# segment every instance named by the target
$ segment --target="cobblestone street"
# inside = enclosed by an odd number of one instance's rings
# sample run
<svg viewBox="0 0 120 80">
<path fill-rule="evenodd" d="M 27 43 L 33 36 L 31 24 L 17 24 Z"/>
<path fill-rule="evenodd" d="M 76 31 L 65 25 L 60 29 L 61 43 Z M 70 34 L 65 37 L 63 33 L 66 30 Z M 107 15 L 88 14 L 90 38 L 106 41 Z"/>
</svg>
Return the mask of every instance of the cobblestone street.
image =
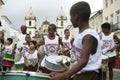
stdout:
<svg viewBox="0 0 120 80">
<path fill-rule="evenodd" d="M 114 69 L 114 73 L 113 80 L 120 80 L 120 69 Z M 107 80 L 109 80 L 109 76 L 107 74 Z"/>
</svg>

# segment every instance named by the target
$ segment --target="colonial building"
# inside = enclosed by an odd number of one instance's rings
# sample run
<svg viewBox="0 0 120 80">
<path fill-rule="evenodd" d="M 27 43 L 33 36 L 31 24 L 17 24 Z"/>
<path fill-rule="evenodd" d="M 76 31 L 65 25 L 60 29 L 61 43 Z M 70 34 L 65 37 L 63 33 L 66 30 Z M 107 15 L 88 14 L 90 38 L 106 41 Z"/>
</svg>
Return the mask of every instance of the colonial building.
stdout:
<svg viewBox="0 0 120 80">
<path fill-rule="evenodd" d="M 57 35 L 58 33 L 60 37 L 61 35 L 62 37 L 65 27 L 66 29 L 67 17 L 64 13 L 63 9 L 61 7 L 61 9 L 58 16 L 57 17 L 56 21 L 57 25 L 56 23 L 57 27 Z"/>
<path fill-rule="evenodd" d="M 5 39 L 8 38 L 13 38 L 14 40 L 18 37 L 16 36 L 20 34 L 20 33 L 21 32 L 14 28 L 14 27 L 12 23 L 8 18 L 7 16 L 1 16 L 2 28 L 3 32 L 4 30 Z"/>
<path fill-rule="evenodd" d="M 0 0 L 0 18 L 1 20 L 1 15 L 2 5 L 4 5 L 4 4 L 3 0 Z"/>
<path fill-rule="evenodd" d="M 33 13 L 32 8 L 31 6 L 26 16 L 25 17 L 25 23 L 27 27 L 27 34 L 28 32 L 31 36 L 32 37 L 36 36 L 35 35 L 36 29 L 36 18 L 34 14 Z"/>
<path fill-rule="evenodd" d="M 2 8 L 2 4 L 3 6 L 4 4 L 3 0 L 0 0 L 0 30 L 2 30 L 2 24 L 1 19 L 1 15 L 2 11 L 1 13 Z"/>
<path fill-rule="evenodd" d="M 103 14 L 102 16 L 103 10 L 98 10 L 100 11 L 97 11 L 91 14 L 90 20 L 89 21 L 90 27 L 97 31 L 99 34 L 101 31 L 101 25 L 103 21 Z"/>
<path fill-rule="evenodd" d="M 39 27 L 39 31 L 40 37 L 44 37 L 43 36 L 48 34 L 48 27 L 50 23 L 50 21 L 49 23 L 46 19 L 42 24 L 40 28 Z"/>
<path fill-rule="evenodd" d="M 120 0 L 103 0 L 103 22 L 108 22 L 112 24 L 110 25 L 114 25 L 112 27 L 112 31 L 115 31 L 120 29 Z"/>
<path fill-rule="evenodd" d="M 64 13 L 63 9 L 61 7 L 61 9 L 58 16 L 57 15 L 56 21 L 57 33 L 56 34 L 60 35 L 58 36 L 63 36 L 64 29 L 66 28 L 67 18 L 67 17 Z M 42 24 L 40 28 L 39 29 L 39 33 L 40 37 L 44 37 L 43 36 L 48 34 L 48 27 L 50 23 L 50 21 L 49 23 L 46 19 Z"/>
</svg>

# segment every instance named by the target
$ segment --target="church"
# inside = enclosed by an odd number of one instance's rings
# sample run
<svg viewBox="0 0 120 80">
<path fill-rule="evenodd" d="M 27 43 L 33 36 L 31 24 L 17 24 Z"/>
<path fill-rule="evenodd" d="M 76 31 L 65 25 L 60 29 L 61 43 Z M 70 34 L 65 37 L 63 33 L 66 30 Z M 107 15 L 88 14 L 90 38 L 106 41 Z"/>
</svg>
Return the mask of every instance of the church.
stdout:
<svg viewBox="0 0 120 80">
<path fill-rule="evenodd" d="M 25 17 L 25 23 L 27 27 L 27 33 L 29 33 L 33 39 L 38 39 L 42 37 L 43 37 L 43 36 L 48 34 L 48 27 L 50 23 L 48 20 L 43 21 L 41 26 L 40 26 L 38 30 L 37 29 L 36 24 L 37 22 L 36 17 L 33 12 L 32 7 L 30 7 L 30 9 L 28 11 L 27 15 Z M 66 28 L 67 18 L 67 17 L 64 12 L 62 8 L 61 8 L 59 13 L 57 17 L 56 18 L 56 23 L 55 23 L 57 27 L 57 33 L 55 34 L 58 34 L 61 38 L 63 35 L 64 29 Z"/>
</svg>

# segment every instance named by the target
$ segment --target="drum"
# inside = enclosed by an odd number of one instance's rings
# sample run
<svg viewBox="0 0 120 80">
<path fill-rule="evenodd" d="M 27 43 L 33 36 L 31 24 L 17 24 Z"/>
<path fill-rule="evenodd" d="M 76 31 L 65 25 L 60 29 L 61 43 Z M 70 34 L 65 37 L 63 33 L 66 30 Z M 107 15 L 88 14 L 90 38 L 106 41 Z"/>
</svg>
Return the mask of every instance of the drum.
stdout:
<svg viewBox="0 0 120 80">
<path fill-rule="evenodd" d="M 3 66 L 7 66 L 12 67 L 14 64 L 14 55 L 10 54 L 4 54 L 3 57 L 2 64 Z"/>
<path fill-rule="evenodd" d="M 106 72 L 108 68 L 108 56 L 104 55 L 102 55 L 102 72 Z"/>
<path fill-rule="evenodd" d="M 0 76 L 0 80 L 49 80 L 50 76 L 49 74 L 38 73 L 32 72 L 24 72 L 26 71 L 22 72 L 17 72 L 13 71 L 15 72 L 7 72 L 3 74 L 2 73 L 1 71 Z"/>
<path fill-rule="evenodd" d="M 48 70 L 58 72 L 62 72 L 66 70 L 65 66 L 61 65 L 62 64 L 58 62 L 61 61 L 62 58 L 62 63 L 64 64 L 69 61 L 70 61 L 70 58 L 66 57 L 68 56 L 60 55 L 62 56 L 54 55 L 50 55 L 52 56 L 47 56 L 47 58 L 45 60 L 45 66 Z"/>
<path fill-rule="evenodd" d="M 23 70 L 24 66 L 24 59 L 23 61 L 19 61 L 15 63 L 15 66 L 16 70 Z"/>
</svg>

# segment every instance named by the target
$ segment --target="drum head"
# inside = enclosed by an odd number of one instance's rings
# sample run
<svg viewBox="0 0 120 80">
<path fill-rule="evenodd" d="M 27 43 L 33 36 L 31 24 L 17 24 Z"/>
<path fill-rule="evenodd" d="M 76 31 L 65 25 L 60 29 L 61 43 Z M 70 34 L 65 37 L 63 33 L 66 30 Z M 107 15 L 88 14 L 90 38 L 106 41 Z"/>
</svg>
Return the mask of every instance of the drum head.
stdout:
<svg viewBox="0 0 120 80">
<path fill-rule="evenodd" d="M 62 64 L 64 60 L 63 57 L 62 57 L 58 55 L 50 55 L 49 57 L 48 55 L 45 61 L 45 66 L 48 70 L 53 71 L 60 72 L 61 71 L 65 71 L 65 67 L 63 66 L 59 63 L 56 61 L 60 61 L 56 59 L 59 59 L 61 57 L 63 59 L 62 62 Z"/>
<path fill-rule="evenodd" d="M 63 59 L 63 63 L 70 62 L 71 58 L 70 60 L 70 57 L 64 55 L 60 55 Z"/>
</svg>

